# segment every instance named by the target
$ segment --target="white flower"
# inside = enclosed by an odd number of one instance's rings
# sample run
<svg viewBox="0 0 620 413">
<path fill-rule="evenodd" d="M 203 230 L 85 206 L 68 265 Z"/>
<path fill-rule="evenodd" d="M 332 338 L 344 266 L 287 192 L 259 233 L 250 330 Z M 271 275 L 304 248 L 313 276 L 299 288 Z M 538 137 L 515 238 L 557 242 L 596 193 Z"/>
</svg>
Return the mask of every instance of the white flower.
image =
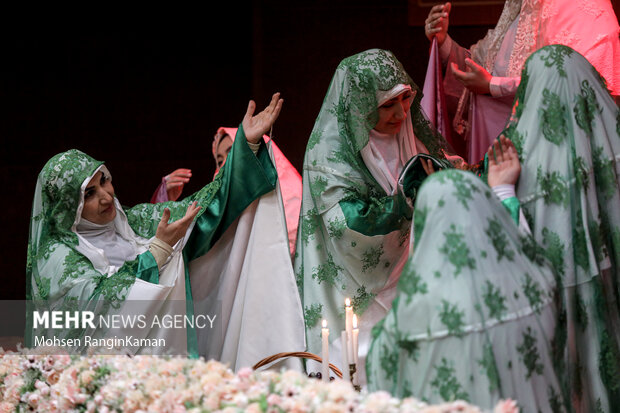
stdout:
<svg viewBox="0 0 620 413">
<path fill-rule="evenodd" d="M 123 355 L 109 356 L 98 354 L 87 357 L 51 356 L 50 349 L 22 350 L 20 354 L 7 353 L 0 350 L 0 412 L 15 411 L 20 400 L 35 410 L 50 412 L 72 410 L 79 405 L 86 406 L 86 412 L 132 411 L 136 413 L 149 411 L 192 412 L 208 411 L 262 413 L 260 400 L 267 400 L 267 412 L 283 411 L 296 413 L 317 412 L 372 412 L 425 413 L 450 411 L 459 412 L 481 412 L 476 407 L 460 401 L 437 406 L 429 406 L 413 398 L 398 400 L 386 392 L 362 393 L 355 392 L 350 383 L 340 380 L 328 383 L 310 379 L 298 372 L 290 370 L 278 373 L 274 371 L 257 372 L 245 367 L 235 374 L 226 365 L 216 361 L 192 360 L 179 357 L 138 356 L 130 358 Z M 20 390 L 25 385 L 28 369 L 38 369 L 44 378 L 34 382 L 35 391 L 22 394 Z M 513 400 L 499 402 L 494 413 L 518 413 L 518 406 Z M 102 379 L 97 393 L 91 395 L 92 385 L 101 367 L 109 371 Z"/>
<path fill-rule="evenodd" d="M 32 393 L 28 396 L 27 400 L 28 404 L 32 407 L 36 409 L 39 403 L 40 397 L 37 393 Z"/>
</svg>

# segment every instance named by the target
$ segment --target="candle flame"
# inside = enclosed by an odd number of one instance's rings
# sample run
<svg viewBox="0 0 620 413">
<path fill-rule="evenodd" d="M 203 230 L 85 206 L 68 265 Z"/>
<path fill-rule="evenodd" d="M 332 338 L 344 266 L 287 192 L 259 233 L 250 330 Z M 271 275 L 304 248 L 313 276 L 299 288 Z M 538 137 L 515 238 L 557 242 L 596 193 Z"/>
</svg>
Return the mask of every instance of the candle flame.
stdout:
<svg viewBox="0 0 620 413">
<path fill-rule="evenodd" d="M 356 314 L 353 314 L 352 323 L 353 329 L 357 329 L 358 327 L 358 322 Z"/>
<path fill-rule="evenodd" d="M 350 307 L 351 306 L 351 302 L 349 298 L 346 298 L 345 301 L 345 305 L 346 307 Z"/>
<path fill-rule="evenodd" d="M 322 322 L 322 326 L 323 328 L 327 328 L 327 320 L 323 319 Z"/>
</svg>

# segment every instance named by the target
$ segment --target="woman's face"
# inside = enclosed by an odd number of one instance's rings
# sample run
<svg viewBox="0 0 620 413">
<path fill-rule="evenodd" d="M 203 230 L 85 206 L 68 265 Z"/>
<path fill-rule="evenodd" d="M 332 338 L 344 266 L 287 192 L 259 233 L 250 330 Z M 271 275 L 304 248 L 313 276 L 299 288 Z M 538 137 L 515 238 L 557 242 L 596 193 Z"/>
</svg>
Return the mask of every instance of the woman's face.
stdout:
<svg viewBox="0 0 620 413">
<path fill-rule="evenodd" d="M 103 225 L 113 221 L 116 215 L 116 209 L 114 203 L 114 190 L 110 178 L 105 176 L 100 170 L 90 181 L 87 185 L 84 192 L 84 205 L 81 217 L 96 224 Z"/>
<path fill-rule="evenodd" d="M 400 131 L 403 121 L 407 118 L 412 101 L 413 93 L 409 90 L 407 90 L 382 104 L 378 109 L 379 115 L 379 120 L 374 128 L 377 132 L 394 135 Z"/>
<path fill-rule="evenodd" d="M 231 149 L 233 141 L 229 135 L 225 135 L 225 136 L 221 138 L 217 147 L 216 152 L 216 164 L 217 162 L 216 169 L 218 172 L 225 162 L 228 155 Z"/>
</svg>

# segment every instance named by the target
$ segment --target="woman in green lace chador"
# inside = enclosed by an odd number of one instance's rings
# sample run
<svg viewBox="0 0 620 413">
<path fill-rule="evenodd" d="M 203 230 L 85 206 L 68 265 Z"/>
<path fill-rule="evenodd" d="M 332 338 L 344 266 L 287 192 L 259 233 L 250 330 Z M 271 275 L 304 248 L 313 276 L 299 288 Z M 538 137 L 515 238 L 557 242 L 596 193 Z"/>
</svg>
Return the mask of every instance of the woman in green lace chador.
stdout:
<svg viewBox="0 0 620 413">
<path fill-rule="evenodd" d="M 542 48 L 526 60 L 511 119 L 504 133 L 516 146 L 522 167 L 516 191 L 532 237 L 521 236 L 494 199 L 485 200 L 488 190 L 472 177 L 455 171 L 439 173 L 426 182 L 419 193 L 414 216 L 416 247 L 402 275 L 392 310 L 377 329 L 367 364 L 370 389 L 384 389 L 401 396 L 409 394 L 435 401 L 462 397 L 489 409 L 499 397 L 514 397 L 526 411 L 611 412 L 620 402 L 620 376 L 618 282 L 620 255 L 620 190 L 618 181 L 620 146 L 620 113 L 597 71 L 580 55 L 568 47 L 555 45 Z M 548 302 L 552 284 L 545 266 L 553 270 L 558 298 L 557 319 L 549 320 Z M 549 381 L 555 371 L 559 386 Z M 540 315 L 532 318 L 531 309 Z"/>
<path fill-rule="evenodd" d="M 556 45 L 546 47 L 534 53 L 527 61 L 523 70 L 513 114 L 505 132 L 518 149 L 523 165 L 517 192 L 534 237 L 555 268 L 563 293 L 563 300 L 554 347 L 565 354 L 558 354 L 558 375 L 575 411 L 616 411 L 620 405 L 620 321 L 619 317 L 620 249 L 620 113 L 601 76 L 583 56 L 568 47 Z"/>
<path fill-rule="evenodd" d="M 277 93 L 264 111 L 253 116 L 255 104 L 251 101 L 225 166 L 211 183 L 182 201 L 139 205 L 125 210 L 114 196 L 110 173 L 102 163 L 75 149 L 61 153 L 51 158 L 39 174 L 34 197 L 28 249 L 26 298 L 33 301 L 38 310 L 90 310 L 97 314 L 145 315 L 192 315 L 193 309 L 188 262 L 205 254 L 252 201 L 273 190 L 276 182 L 276 173 L 261 138 L 276 120 L 283 103 Z M 136 339 L 165 339 L 165 346 L 151 349 L 130 346 L 129 351 L 197 355 L 197 338 L 195 329 L 158 328 L 148 323 L 129 332 Z M 72 350 L 82 351 L 89 344 L 84 337 L 106 338 L 112 334 L 112 327 L 90 330 L 84 326 L 54 330 L 44 325 L 33 330 L 33 314 L 29 310 L 25 344 L 33 346 L 37 337 L 81 339 Z M 169 217 L 175 222 L 167 224 Z"/>
<path fill-rule="evenodd" d="M 344 302 L 347 297 L 352 300 L 354 311 L 360 318 L 360 359 L 363 364 L 371 327 L 383 317 L 391 306 L 396 284 L 408 253 L 412 208 L 399 188 L 398 180 L 405 165 L 414 155 L 421 153 L 433 155 L 437 162 L 436 166 L 448 163 L 444 154 L 446 143 L 430 126 L 420 109 L 421 94 L 392 52 L 373 49 L 344 59 L 337 68 L 308 142 L 303 169 L 303 196 L 296 250 L 295 267 L 304 308 L 308 351 L 321 353 L 320 328 L 321 319 L 327 319 L 330 330 L 330 360 L 340 365 L 340 331 L 344 329 Z"/>
<path fill-rule="evenodd" d="M 502 196 L 500 189 L 512 183 L 512 193 L 518 175 L 519 160 L 515 149 L 503 150 L 498 147 L 496 153 L 505 158 L 497 162 L 490 162 L 489 187 L 474 174 L 453 169 L 436 173 L 425 180 L 416 199 L 414 215 L 414 231 L 415 247 L 401 275 L 395 300 L 387 317 L 375 326 L 372 343 L 366 362 L 369 390 L 386 390 L 399 397 L 413 396 L 435 403 L 460 399 L 471 402 L 485 409 L 492 409 L 500 399 L 513 398 L 524 411 L 563 411 L 564 402 L 553 364 L 551 343 L 557 320 L 555 297 L 556 287 L 552 269 L 539 252 L 535 243 L 527 233 L 516 226 L 510 210 L 495 195 Z M 511 162 L 517 167 L 513 180 L 497 183 L 492 171 Z"/>
</svg>

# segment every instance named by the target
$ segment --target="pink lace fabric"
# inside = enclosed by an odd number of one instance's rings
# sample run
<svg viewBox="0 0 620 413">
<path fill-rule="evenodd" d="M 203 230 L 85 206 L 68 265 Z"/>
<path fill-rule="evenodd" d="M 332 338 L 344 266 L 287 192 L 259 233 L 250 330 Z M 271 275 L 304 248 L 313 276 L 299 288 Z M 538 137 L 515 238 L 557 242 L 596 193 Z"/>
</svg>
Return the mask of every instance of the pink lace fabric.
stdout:
<svg viewBox="0 0 620 413">
<path fill-rule="evenodd" d="M 518 26 L 506 75 L 510 77 L 520 76 L 525 60 L 536 50 L 549 44 L 562 44 L 570 47 L 586 57 L 605 79 L 612 94 L 620 96 L 620 71 L 613 69 L 620 65 L 620 41 L 618 37 L 620 28 L 610 0 L 507 0 L 496 27 L 488 32 L 484 38 L 471 47 L 473 59 L 492 73 L 497 55 L 507 31 L 514 20 L 519 18 Z"/>
<path fill-rule="evenodd" d="M 620 95 L 620 72 L 613 69 L 620 64 L 620 41 L 618 37 L 620 30 L 611 2 L 606 0 L 523 0 L 516 38 L 514 44 L 508 71 L 508 76 L 519 76 L 525 61 L 530 54 L 539 48 L 552 44 L 562 44 L 572 48 L 584 56 L 599 72 L 606 79 L 610 92 L 615 95 Z"/>
<path fill-rule="evenodd" d="M 570 47 L 585 57 L 605 79 L 611 94 L 620 96 L 620 45 L 618 20 L 609 0 L 506 0 L 502 13 L 495 28 L 488 31 L 485 37 L 471 47 L 471 57 L 478 63 L 485 67 L 489 73 L 493 73 L 496 65 L 506 71 L 499 76 L 520 77 L 525 60 L 535 51 L 542 47 L 553 44 L 562 44 Z M 499 99 L 473 96 L 465 89 L 459 92 L 460 97 L 453 121 L 453 128 L 459 133 L 465 133 L 468 144 L 468 160 L 473 163 L 483 154 L 490 143 L 503 128 L 505 122 L 504 113 L 509 114 L 511 104 L 503 102 L 503 97 Z M 513 23 L 517 26 L 513 41 L 507 36 Z M 463 118 L 466 108 L 469 108 L 469 120 Z M 482 120 L 486 121 L 486 125 L 474 125 Z"/>
<path fill-rule="evenodd" d="M 606 80 L 608 88 L 613 95 L 620 96 L 620 71 L 616 68 L 620 67 L 620 41 L 619 36 L 620 28 L 610 0 L 546 0 L 544 4 L 549 3 L 550 12 L 544 15 L 541 22 L 543 29 L 540 34 L 537 48 L 551 44 L 562 44 L 572 48 L 584 56 Z"/>
<path fill-rule="evenodd" d="M 511 25 L 519 16 L 522 4 L 522 0 L 507 0 L 505 4 L 497 24 L 495 28 L 488 31 L 484 38 L 479 41 L 470 48 L 473 60 L 482 65 L 490 73 L 492 73 L 497 55 L 501 47 L 505 35 Z"/>
</svg>

